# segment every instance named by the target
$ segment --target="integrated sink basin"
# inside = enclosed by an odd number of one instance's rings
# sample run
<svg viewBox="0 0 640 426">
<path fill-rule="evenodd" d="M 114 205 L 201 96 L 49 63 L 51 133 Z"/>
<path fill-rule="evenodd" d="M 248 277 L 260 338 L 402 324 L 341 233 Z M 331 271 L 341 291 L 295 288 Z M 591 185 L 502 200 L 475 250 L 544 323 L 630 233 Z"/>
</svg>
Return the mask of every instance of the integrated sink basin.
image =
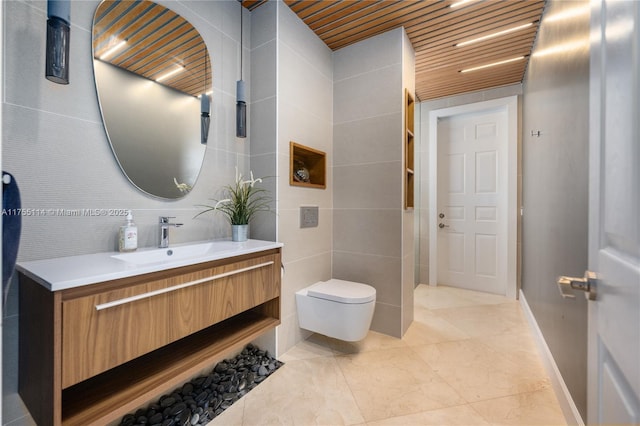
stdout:
<svg viewBox="0 0 640 426">
<path fill-rule="evenodd" d="M 17 263 L 17 269 L 51 291 L 56 291 L 145 274 L 207 262 L 216 261 L 281 248 L 282 243 L 249 239 L 243 242 L 234 242 L 229 239 L 201 241 L 173 245 L 168 248 L 141 248 L 134 252 L 124 253 L 106 252 L 64 257 Z"/>
<path fill-rule="evenodd" d="M 204 243 L 163 248 L 153 249 L 113 255 L 111 257 L 125 262 L 137 265 L 145 265 L 159 262 L 189 259 L 196 259 L 206 255 L 215 248 L 216 251 L 224 250 L 225 242 L 208 243 Z M 229 242 L 229 250 L 234 246 Z"/>
</svg>

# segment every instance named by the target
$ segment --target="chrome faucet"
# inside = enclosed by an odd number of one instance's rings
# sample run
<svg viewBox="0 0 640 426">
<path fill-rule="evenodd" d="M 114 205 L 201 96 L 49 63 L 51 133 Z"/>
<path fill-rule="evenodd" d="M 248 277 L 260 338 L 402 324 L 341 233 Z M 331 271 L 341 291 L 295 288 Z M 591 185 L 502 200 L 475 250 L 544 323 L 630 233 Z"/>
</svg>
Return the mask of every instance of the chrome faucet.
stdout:
<svg viewBox="0 0 640 426">
<path fill-rule="evenodd" d="M 160 241 L 159 248 L 167 248 L 169 245 L 169 227 L 171 226 L 175 227 L 179 227 L 183 225 L 182 223 L 170 223 L 169 220 L 176 217 L 164 217 L 159 217 L 160 231 Z"/>
</svg>

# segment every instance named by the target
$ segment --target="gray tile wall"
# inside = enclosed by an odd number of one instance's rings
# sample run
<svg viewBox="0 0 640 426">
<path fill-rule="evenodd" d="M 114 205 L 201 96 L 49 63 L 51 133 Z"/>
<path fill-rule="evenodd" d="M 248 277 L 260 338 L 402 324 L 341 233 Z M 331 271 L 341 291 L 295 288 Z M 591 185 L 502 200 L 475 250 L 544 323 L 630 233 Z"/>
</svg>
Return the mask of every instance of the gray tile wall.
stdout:
<svg viewBox="0 0 640 426">
<path fill-rule="evenodd" d="M 419 197 L 415 196 L 419 188 L 419 183 L 414 181 L 414 204 L 415 208 L 403 210 L 402 226 L 402 312 L 401 335 L 405 333 L 413 321 L 414 315 L 414 290 L 416 283 L 415 273 L 416 257 L 416 231 L 414 210 L 419 204 Z M 419 143 L 417 138 L 421 135 L 415 131 L 419 127 L 418 120 L 415 120 L 416 105 L 417 101 L 415 94 L 415 53 L 412 45 L 404 29 L 402 35 L 402 50 L 403 60 L 402 64 L 403 76 L 403 85 L 402 94 L 403 98 L 405 89 L 414 97 L 414 151 L 413 155 L 414 161 L 413 168 L 415 172 L 418 163 L 417 156 Z M 403 117 L 407 116 L 405 102 L 403 102 Z M 403 180 L 402 193 L 406 192 L 404 187 L 405 183 L 403 173 Z M 407 145 L 402 143 L 405 150 Z M 419 181 L 419 176 L 414 179 Z M 403 132 L 403 142 L 405 137 Z"/>
<path fill-rule="evenodd" d="M 286 269 L 282 287 L 282 323 L 278 330 L 278 351 L 282 353 L 310 334 L 299 328 L 295 300 L 295 292 L 316 282 L 331 278 L 331 260 L 333 220 L 332 215 L 332 196 L 334 188 L 331 169 L 333 154 L 333 72 L 331 51 L 283 2 L 277 2 L 277 137 L 278 203 L 278 240 L 284 243 L 283 262 Z M 306 188 L 289 185 L 289 145 L 291 141 L 325 152 L 327 156 L 326 189 Z M 301 229 L 299 225 L 299 210 L 301 206 L 319 206 L 319 227 Z"/>
<path fill-rule="evenodd" d="M 552 1 L 546 6 L 545 17 L 570 9 L 579 8 L 588 11 L 579 16 L 555 22 L 542 22 L 533 56 L 530 61 L 524 84 L 523 121 L 523 200 L 524 212 L 522 234 L 523 265 L 522 288 L 527 301 L 571 395 L 583 419 L 586 419 L 587 391 L 587 303 L 584 298 L 562 299 L 558 294 L 556 280 L 559 275 L 583 276 L 588 260 L 588 169 L 589 113 L 589 48 L 585 47 L 543 56 L 536 56 L 536 52 L 560 45 L 569 40 L 589 40 L 590 28 L 589 1 L 583 0 L 574 2 Z M 531 137 L 531 130 L 541 130 L 541 137 Z"/>
<path fill-rule="evenodd" d="M 334 158 L 333 176 L 334 180 L 333 277 L 370 284 L 377 289 L 377 300 L 372 329 L 398 337 L 403 333 L 403 303 L 407 303 L 407 298 L 403 296 L 403 277 L 407 275 L 403 262 L 404 219 L 402 186 L 403 172 L 403 113 L 405 74 L 404 29 L 397 29 L 334 52 Z M 409 284 L 413 289 L 413 273 Z"/>
<path fill-rule="evenodd" d="M 93 11 L 99 2 L 92 1 L 72 2 L 71 83 L 66 86 L 53 84 L 43 77 L 44 61 L 44 47 L 46 23 L 46 4 L 39 2 L 8 1 L 6 5 L 4 26 L 7 34 L 5 50 L 3 148 L 3 169 L 12 172 L 20 185 L 24 208 L 131 208 L 139 228 L 141 248 L 157 244 L 156 224 L 158 215 L 173 215 L 186 225 L 172 234 L 172 241 L 185 242 L 228 235 L 228 228 L 215 216 L 192 218 L 198 211 L 196 205 L 207 200 L 223 185 L 233 180 L 236 165 L 244 172 L 249 164 L 249 141 L 236 139 L 234 134 L 235 82 L 239 75 L 239 30 L 228 21 L 239 21 L 239 11 L 232 7 L 235 2 L 164 2 L 189 20 L 202 34 L 211 52 L 214 77 L 213 112 L 210 141 L 201 173 L 193 191 L 180 201 L 165 201 L 148 196 L 135 189 L 122 174 L 110 149 L 102 124 L 94 85 L 90 50 L 91 42 L 90 31 Z M 28 260 L 114 250 L 118 225 L 123 221 L 120 217 L 47 217 L 25 217 L 19 259 Z M 250 69 L 249 50 L 245 49 L 245 77 Z M 250 37 L 246 34 L 246 47 Z"/>
<path fill-rule="evenodd" d="M 270 2 L 251 12 L 251 84 L 252 94 L 250 106 L 250 119 L 249 131 L 251 136 L 250 165 L 256 177 L 265 177 L 263 184 L 274 196 L 272 204 L 272 213 L 262 214 L 252 225 L 252 238 L 271 240 L 277 240 L 277 172 L 277 78 L 277 40 L 276 3 Z"/>
<path fill-rule="evenodd" d="M 240 8 L 236 1 L 158 1 L 190 20 L 206 41 L 212 60 L 214 84 L 210 138 L 202 170 L 193 191 L 180 201 L 164 201 L 147 196 L 133 187 L 121 172 L 110 148 L 102 125 L 94 83 L 91 59 L 91 23 L 98 0 L 72 1 L 71 14 L 70 85 L 57 85 L 44 79 L 44 51 L 46 24 L 46 1 L 4 1 L 2 27 L 4 32 L 2 85 L 4 89 L 2 135 L 2 169 L 13 173 L 21 189 L 22 203 L 24 208 L 103 209 L 117 208 L 132 209 L 139 229 L 139 247 L 153 247 L 158 243 L 157 222 L 160 215 L 176 216 L 186 226 L 172 231 L 171 240 L 175 243 L 224 237 L 230 234 L 229 226 L 222 218 L 212 215 L 193 218 L 199 210 L 196 206 L 215 196 L 220 187 L 233 181 L 236 165 L 242 171 L 248 170 L 250 140 L 236 140 L 235 135 L 235 82 L 239 77 L 240 32 L 239 28 Z M 124 218 L 106 216 L 90 217 L 23 217 L 23 228 L 19 257 L 22 261 L 115 250 L 117 230 Z M 4 309 L 3 328 L 3 422 L 9 422 L 24 414 L 16 394 L 18 313 L 17 308 L 17 286 L 14 282 Z M 245 10 L 244 77 L 250 82 L 250 23 Z"/>
</svg>

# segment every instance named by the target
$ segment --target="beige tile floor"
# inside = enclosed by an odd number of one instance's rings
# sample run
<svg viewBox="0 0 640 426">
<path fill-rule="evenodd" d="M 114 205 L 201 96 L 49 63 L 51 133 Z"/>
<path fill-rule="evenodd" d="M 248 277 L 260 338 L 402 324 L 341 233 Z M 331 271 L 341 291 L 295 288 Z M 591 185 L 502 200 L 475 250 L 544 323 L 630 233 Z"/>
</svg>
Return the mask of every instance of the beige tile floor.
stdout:
<svg viewBox="0 0 640 426">
<path fill-rule="evenodd" d="M 415 290 L 415 320 L 403 338 L 399 339 L 372 332 L 360 343 L 346 343 L 315 334 L 279 357 L 286 364 L 273 375 L 214 420 L 209 426 L 232 425 L 551 425 L 566 425 L 549 379 L 543 368 L 519 303 L 502 297 L 447 287 L 432 287 L 421 285 Z"/>
</svg>

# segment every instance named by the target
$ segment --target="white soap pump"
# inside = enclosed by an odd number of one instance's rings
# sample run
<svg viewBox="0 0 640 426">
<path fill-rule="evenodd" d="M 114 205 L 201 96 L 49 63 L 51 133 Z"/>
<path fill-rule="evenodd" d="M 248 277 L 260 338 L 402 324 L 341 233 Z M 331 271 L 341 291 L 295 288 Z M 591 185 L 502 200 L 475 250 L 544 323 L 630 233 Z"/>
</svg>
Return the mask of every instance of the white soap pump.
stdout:
<svg viewBox="0 0 640 426">
<path fill-rule="evenodd" d="M 124 252 L 128 252 L 137 250 L 137 227 L 133 221 L 133 218 L 131 210 L 129 210 L 126 219 L 126 224 L 120 227 L 119 234 L 119 251 Z"/>
</svg>

